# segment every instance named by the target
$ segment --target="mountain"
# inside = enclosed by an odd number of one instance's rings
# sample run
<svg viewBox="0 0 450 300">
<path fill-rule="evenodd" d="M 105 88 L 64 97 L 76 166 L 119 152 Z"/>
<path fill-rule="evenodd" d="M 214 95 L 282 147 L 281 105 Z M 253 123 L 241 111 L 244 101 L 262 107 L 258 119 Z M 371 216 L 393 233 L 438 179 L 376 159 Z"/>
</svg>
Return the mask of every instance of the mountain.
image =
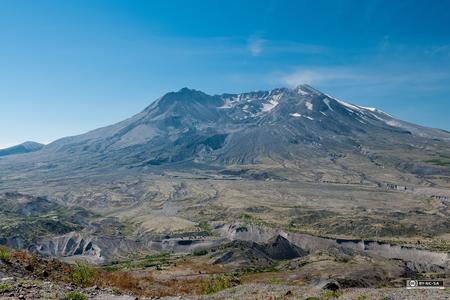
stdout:
<svg viewBox="0 0 450 300">
<path fill-rule="evenodd" d="M 0 157 L 5 156 L 17 154 L 21 154 L 33 152 L 40 150 L 44 147 L 44 145 L 36 142 L 28 141 L 21 144 L 3 149 L 0 149 Z"/>
<path fill-rule="evenodd" d="M 275 162 L 330 159 L 349 154 L 362 156 L 377 163 L 424 173 L 448 172 L 437 165 L 424 166 L 422 161 L 417 162 L 405 158 L 405 151 L 412 155 L 424 156 L 424 160 L 441 159 L 425 149 L 443 149 L 442 155 L 446 155 L 450 139 L 450 133 L 442 130 L 423 127 L 400 120 L 380 110 L 347 103 L 319 91 L 307 85 L 301 85 L 294 89 L 281 88 L 272 90 L 239 94 L 208 95 L 200 91 L 184 88 L 176 92 L 169 93 L 158 99 L 143 111 L 124 121 L 77 136 L 60 139 L 46 146 L 35 155 L 18 159 L 26 168 L 32 165 L 48 163 L 54 168 L 67 172 L 74 169 L 87 169 L 148 168 L 154 166 L 167 166 L 181 163 L 185 165 L 205 165 L 258 164 L 269 161 Z"/>
<path fill-rule="evenodd" d="M 398 172 L 420 176 L 449 176 L 450 172 L 447 163 L 450 156 L 450 133 L 442 130 L 423 127 L 400 120 L 380 110 L 348 103 L 321 92 L 307 85 L 301 85 L 294 89 L 280 88 L 273 90 L 236 94 L 209 95 L 200 91 L 184 88 L 176 92 L 170 92 L 155 101 L 141 112 L 124 121 L 80 135 L 60 139 L 45 146 L 39 151 L 24 156 L 18 155 L 0 158 L 0 174 L 5 180 L 19 176 L 24 181 L 60 180 L 65 177 L 92 175 L 108 178 L 144 172 L 162 172 L 172 169 L 186 170 L 228 168 L 227 166 L 249 165 L 251 169 L 260 166 L 280 166 L 277 171 L 266 171 L 236 170 L 240 175 L 255 178 L 289 178 L 301 176 L 307 180 L 341 182 L 344 177 L 357 182 L 370 182 L 380 185 L 386 181 L 375 167 L 393 171 L 395 178 L 399 178 Z M 19 149 L 39 149 L 40 145 L 23 144 L 17 148 L 7 149 L 6 153 L 20 152 Z"/>
</svg>

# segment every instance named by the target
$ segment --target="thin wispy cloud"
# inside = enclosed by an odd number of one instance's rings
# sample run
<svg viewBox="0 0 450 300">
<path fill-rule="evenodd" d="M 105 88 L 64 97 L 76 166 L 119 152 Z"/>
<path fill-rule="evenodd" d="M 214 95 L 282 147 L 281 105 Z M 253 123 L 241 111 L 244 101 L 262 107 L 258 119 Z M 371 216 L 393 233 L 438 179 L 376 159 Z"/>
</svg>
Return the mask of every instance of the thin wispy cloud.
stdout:
<svg viewBox="0 0 450 300">
<path fill-rule="evenodd" d="M 424 86 L 428 84 L 450 79 L 450 73 L 431 70 L 421 69 L 417 67 L 420 72 L 413 72 L 406 66 L 386 66 L 378 67 L 370 65 L 358 66 L 350 66 L 323 67 L 319 66 L 300 66 L 289 72 L 282 73 L 277 77 L 280 84 L 292 87 L 301 84 L 339 86 L 374 86 L 381 85 L 388 86 L 410 84 L 414 84 L 416 88 L 420 86 Z"/>
<path fill-rule="evenodd" d="M 267 42 L 268 41 L 258 36 L 253 36 L 248 39 L 248 43 L 247 47 L 250 52 L 252 56 L 258 56 L 263 52 L 263 48 L 264 46 Z"/>
<path fill-rule="evenodd" d="M 450 45 L 448 44 L 444 45 L 443 45 L 432 47 L 430 48 L 425 51 L 426 53 L 432 56 L 437 57 L 449 58 L 450 56 Z"/>
<path fill-rule="evenodd" d="M 272 54 L 294 53 L 303 54 L 319 54 L 324 53 L 329 50 L 325 46 L 311 44 L 294 42 L 290 41 L 284 41 L 270 40 L 266 39 L 259 35 L 254 35 L 247 39 L 247 49 L 252 56 L 256 57 L 262 55 L 263 53 Z"/>
<path fill-rule="evenodd" d="M 256 57 L 264 55 L 299 54 L 321 54 L 330 50 L 326 47 L 319 45 L 279 40 L 269 40 L 260 35 L 253 35 L 248 38 L 236 36 L 220 36 L 204 38 L 197 38 L 189 37 L 189 38 L 153 36 L 139 44 L 139 49 L 143 49 L 148 52 L 159 51 L 176 55 L 189 55 L 193 56 L 216 55 L 232 55 L 245 57 L 249 55 Z M 124 51 L 130 45 L 124 45 Z"/>
</svg>

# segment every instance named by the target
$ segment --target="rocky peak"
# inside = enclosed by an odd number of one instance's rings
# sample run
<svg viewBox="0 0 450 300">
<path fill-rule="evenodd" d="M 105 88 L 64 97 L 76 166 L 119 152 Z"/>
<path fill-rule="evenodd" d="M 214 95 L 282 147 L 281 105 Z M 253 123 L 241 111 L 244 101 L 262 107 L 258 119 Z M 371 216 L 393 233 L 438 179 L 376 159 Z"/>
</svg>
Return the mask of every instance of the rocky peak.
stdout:
<svg viewBox="0 0 450 300">
<path fill-rule="evenodd" d="M 296 93 L 302 95 L 319 95 L 323 94 L 323 93 L 306 84 L 303 84 L 299 85 L 295 88 L 292 90 Z"/>
</svg>

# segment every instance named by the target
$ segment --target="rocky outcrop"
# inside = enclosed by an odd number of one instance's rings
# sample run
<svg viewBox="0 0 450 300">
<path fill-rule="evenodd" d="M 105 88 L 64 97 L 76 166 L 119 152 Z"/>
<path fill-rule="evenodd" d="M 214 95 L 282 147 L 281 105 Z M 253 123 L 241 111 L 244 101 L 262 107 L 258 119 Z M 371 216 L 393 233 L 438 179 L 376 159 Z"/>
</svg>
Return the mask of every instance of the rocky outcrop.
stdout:
<svg viewBox="0 0 450 300">
<path fill-rule="evenodd" d="M 213 249 L 214 253 L 212 263 L 215 264 L 232 264 L 244 268 L 264 268 L 272 265 L 275 260 L 281 260 L 297 258 L 307 255 L 308 252 L 294 245 L 283 237 L 278 235 L 266 243 L 258 243 L 249 241 L 237 240 L 228 243 Z"/>
<path fill-rule="evenodd" d="M 266 243 L 261 246 L 261 250 L 269 257 L 272 259 L 278 260 L 287 259 L 291 259 L 304 256 L 308 254 L 308 252 L 301 248 L 293 244 L 288 240 L 280 235 L 278 235 L 271 239 Z"/>
<path fill-rule="evenodd" d="M 61 236 L 49 239 L 45 239 L 36 243 L 35 247 L 36 251 L 43 255 L 50 256 L 62 257 L 73 256 L 88 256 L 94 258 L 98 260 L 103 260 L 101 248 L 97 244 L 95 238 L 89 236 L 83 235 L 79 233 L 71 232 L 71 233 Z"/>
<path fill-rule="evenodd" d="M 436 252 L 408 247 L 377 242 L 373 241 L 353 240 L 336 240 L 297 233 L 287 233 L 281 230 L 277 230 L 253 225 L 226 224 L 224 225 L 217 225 L 215 229 L 217 233 L 231 240 L 236 240 L 255 241 L 259 243 L 264 243 L 271 244 L 271 241 L 278 241 L 277 246 L 272 248 L 275 254 L 279 250 L 286 248 L 293 250 L 287 243 L 294 245 L 300 249 L 311 252 L 322 250 L 335 248 L 342 249 L 352 249 L 370 255 L 379 256 L 390 259 L 402 260 L 411 271 L 418 272 L 437 272 L 450 274 L 450 253 Z M 289 253 L 285 251 L 280 251 L 283 253 Z"/>
</svg>

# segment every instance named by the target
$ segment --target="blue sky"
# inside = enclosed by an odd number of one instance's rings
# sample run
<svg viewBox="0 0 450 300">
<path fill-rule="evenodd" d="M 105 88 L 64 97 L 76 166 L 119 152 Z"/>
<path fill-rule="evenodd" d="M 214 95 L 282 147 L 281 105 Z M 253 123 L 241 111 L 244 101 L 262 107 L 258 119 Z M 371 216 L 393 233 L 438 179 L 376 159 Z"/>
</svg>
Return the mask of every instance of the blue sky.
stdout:
<svg viewBox="0 0 450 300">
<path fill-rule="evenodd" d="M 212 1 L 70 1 L 48 1 L 0 0 L 0 148 L 29 140 L 49 142 L 60 137 L 77 134 L 122 120 L 141 110 L 162 94 L 187 86 L 210 93 L 241 92 L 307 83 L 338 98 L 362 105 L 378 107 L 405 120 L 428 126 L 450 130 L 450 1 L 337 1 Z"/>
</svg>

